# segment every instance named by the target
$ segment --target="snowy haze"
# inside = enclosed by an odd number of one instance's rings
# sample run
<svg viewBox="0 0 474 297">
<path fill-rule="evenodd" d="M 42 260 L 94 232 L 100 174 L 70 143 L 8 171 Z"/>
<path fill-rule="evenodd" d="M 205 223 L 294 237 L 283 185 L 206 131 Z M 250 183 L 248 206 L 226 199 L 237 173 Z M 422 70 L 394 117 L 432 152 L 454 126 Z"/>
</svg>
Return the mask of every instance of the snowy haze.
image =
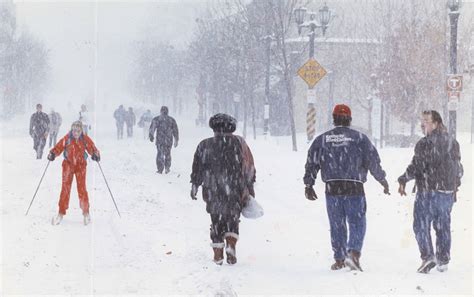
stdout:
<svg viewBox="0 0 474 297">
<path fill-rule="evenodd" d="M 207 6 L 206 1 L 166 1 L 88 2 L 76 1 L 54 2 L 32 1 L 17 1 L 17 16 L 20 29 L 27 29 L 45 43 L 46 47 L 50 50 L 49 54 L 52 70 L 52 87 L 43 99 L 47 102 L 56 103 L 71 101 L 75 107 L 87 100 L 92 100 L 97 86 L 97 100 L 120 102 L 129 101 L 130 76 L 133 64 L 136 59 L 136 47 L 143 41 L 147 39 L 166 41 L 178 47 L 185 47 L 192 36 L 196 18 L 201 10 Z"/>
</svg>

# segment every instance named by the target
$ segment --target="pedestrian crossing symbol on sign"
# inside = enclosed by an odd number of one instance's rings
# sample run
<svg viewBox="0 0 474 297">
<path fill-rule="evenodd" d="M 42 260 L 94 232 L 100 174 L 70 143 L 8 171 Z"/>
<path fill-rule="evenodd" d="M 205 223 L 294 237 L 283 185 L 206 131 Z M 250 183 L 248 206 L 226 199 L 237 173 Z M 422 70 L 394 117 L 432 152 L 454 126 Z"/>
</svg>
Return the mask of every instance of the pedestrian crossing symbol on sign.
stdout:
<svg viewBox="0 0 474 297">
<path fill-rule="evenodd" d="M 326 74 L 327 72 L 315 59 L 311 58 L 298 70 L 297 74 L 308 84 L 309 88 L 313 88 Z"/>
</svg>

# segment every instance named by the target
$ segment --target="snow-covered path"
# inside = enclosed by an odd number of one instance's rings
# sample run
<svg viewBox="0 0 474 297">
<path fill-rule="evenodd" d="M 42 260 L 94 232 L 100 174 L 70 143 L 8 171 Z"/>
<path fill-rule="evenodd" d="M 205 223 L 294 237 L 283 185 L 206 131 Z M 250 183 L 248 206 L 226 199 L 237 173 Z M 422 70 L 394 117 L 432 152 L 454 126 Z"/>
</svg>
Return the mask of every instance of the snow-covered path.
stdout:
<svg viewBox="0 0 474 297">
<path fill-rule="evenodd" d="M 307 147 L 302 134 L 299 140 L 299 152 L 292 153 L 288 138 L 248 139 L 256 161 L 257 171 L 256 196 L 265 209 L 265 216 L 257 220 L 241 219 L 240 238 L 237 248 L 238 263 L 234 266 L 224 265 L 220 267 L 211 262 L 212 250 L 209 246 L 209 219 L 202 200 L 192 201 L 189 197 L 189 177 L 194 149 L 201 138 L 211 136 L 211 129 L 194 127 L 191 122 L 177 118 L 181 134 L 179 147 L 172 150 L 173 162 L 171 175 L 155 174 L 155 146 L 144 140 L 140 129 L 134 138 L 116 141 L 113 122 L 97 129 L 94 139 L 102 155 L 101 164 L 122 215 L 118 217 L 97 164 L 90 162 L 88 166 L 88 188 L 91 204 L 92 224 L 84 227 L 74 184 L 72 192 L 70 208 L 61 225 L 52 227 L 50 220 L 57 211 L 61 173 L 61 157 L 51 164 L 28 216 L 24 215 L 47 161 L 34 159 L 31 140 L 22 125 L 19 129 L 10 123 L 2 123 L 1 152 L 1 244 L 2 249 L 0 295 L 79 294 L 87 295 L 112 294 L 196 294 L 205 295 L 348 294 L 472 295 L 472 145 L 461 144 L 465 175 L 459 197 L 452 214 L 452 259 L 448 272 L 443 274 L 434 270 L 427 276 L 415 272 L 420 262 L 416 243 L 411 227 L 412 221 L 413 195 L 402 199 L 396 192 L 396 178 L 406 167 L 412 156 L 412 149 L 381 149 L 382 164 L 388 175 L 392 196 L 383 196 L 381 186 L 370 177 L 366 187 L 368 205 L 367 218 L 367 231 L 361 262 L 365 272 L 329 271 L 332 260 L 323 186 L 320 182 L 316 188 L 319 198 L 315 203 L 305 200 L 302 179 Z"/>
</svg>

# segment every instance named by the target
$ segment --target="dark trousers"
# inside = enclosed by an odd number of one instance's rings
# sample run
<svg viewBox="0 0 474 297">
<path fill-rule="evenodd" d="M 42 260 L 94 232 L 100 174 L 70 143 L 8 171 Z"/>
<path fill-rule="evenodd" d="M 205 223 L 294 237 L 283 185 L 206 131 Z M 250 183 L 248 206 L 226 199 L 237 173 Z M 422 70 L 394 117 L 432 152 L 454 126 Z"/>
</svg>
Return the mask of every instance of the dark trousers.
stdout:
<svg viewBox="0 0 474 297">
<path fill-rule="evenodd" d="M 128 125 L 127 123 L 127 137 L 132 137 L 133 135 L 133 125 Z"/>
<path fill-rule="evenodd" d="M 225 234 L 229 232 L 232 233 L 239 234 L 239 215 L 232 215 L 210 214 L 211 218 L 210 237 L 213 243 L 223 243 L 224 241 Z"/>
<path fill-rule="evenodd" d="M 42 136 L 34 136 L 33 138 L 34 142 L 34 146 L 33 147 L 37 154 L 37 159 L 41 159 L 42 157 L 44 147 L 46 143 L 46 137 Z"/>
<path fill-rule="evenodd" d="M 169 170 L 171 165 L 171 145 L 156 144 L 157 149 L 157 153 L 156 160 L 157 170 L 159 173 L 163 172 L 164 167 L 165 168 Z"/>
<path fill-rule="evenodd" d="M 124 122 L 116 122 L 117 132 L 117 139 L 123 139 L 123 134 Z"/>
<path fill-rule="evenodd" d="M 360 252 L 362 248 L 366 230 L 366 201 L 365 196 L 332 196 L 326 194 L 326 204 L 330 225 L 331 243 L 335 261 L 336 260 L 344 260 L 348 251 L 355 251 Z M 347 240 L 348 234 L 347 223 L 349 227 L 349 240 Z"/>
<path fill-rule="evenodd" d="M 431 224 L 436 234 L 436 259 L 441 264 L 447 264 L 450 259 L 451 235 L 450 225 L 451 219 L 450 214 L 452 209 L 454 198 L 452 193 L 422 192 L 417 194 L 414 206 L 414 217 L 413 228 L 420 252 L 422 260 L 434 259 L 434 254 L 431 236 Z"/>
<path fill-rule="evenodd" d="M 57 132 L 51 132 L 49 135 L 49 148 L 50 148 L 56 144 L 57 140 Z"/>
</svg>

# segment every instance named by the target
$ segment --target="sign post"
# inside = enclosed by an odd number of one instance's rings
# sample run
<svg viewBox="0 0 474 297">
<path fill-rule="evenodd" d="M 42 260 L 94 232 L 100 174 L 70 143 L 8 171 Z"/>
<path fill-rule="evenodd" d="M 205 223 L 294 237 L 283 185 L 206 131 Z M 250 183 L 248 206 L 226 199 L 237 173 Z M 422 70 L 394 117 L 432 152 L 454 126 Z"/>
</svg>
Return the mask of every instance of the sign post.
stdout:
<svg viewBox="0 0 474 297">
<path fill-rule="evenodd" d="M 456 139 L 456 117 L 457 117 L 456 113 L 459 106 L 460 96 L 461 90 L 462 92 L 463 84 L 462 75 L 454 74 L 449 74 L 446 83 L 446 87 L 448 96 L 448 100 L 449 122 L 449 131 L 452 136 Z"/>
<path fill-rule="evenodd" d="M 314 87 L 327 73 L 327 72 L 314 58 L 310 58 L 296 73 L 306 82 L 308 86 L 307 101 L 308 105 L 307 118 L 307 138 L 310 142 L 314 137 L 316 133 L 315 129 L 316 123 L 316 111 L 315 107 L 316 99 L 316 95 Z"/>
</svg>

